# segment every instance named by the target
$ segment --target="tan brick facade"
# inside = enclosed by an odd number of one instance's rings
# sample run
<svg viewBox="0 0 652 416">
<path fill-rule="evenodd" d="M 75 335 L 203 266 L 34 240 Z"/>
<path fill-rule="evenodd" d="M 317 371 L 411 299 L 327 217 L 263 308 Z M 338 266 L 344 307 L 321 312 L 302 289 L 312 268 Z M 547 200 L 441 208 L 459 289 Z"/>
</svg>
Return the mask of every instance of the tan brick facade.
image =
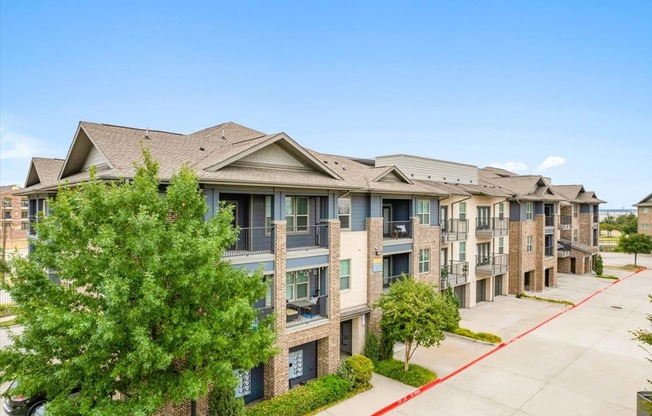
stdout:
<svg viewBox="0 0 652 416">
<path fill-rule="evenodd" d="M 544 220 L 541 214 L 541 218 L 534 221 L 510 221 L 509 244 L 510 249 L 509 264 L 509 294 L 517 294 L 523 292 L 525 288 L 524 273 L 531 271 L 535 271 L 537 264 L 537 239 L 543 240 L 543 225 L 538 223 Z M 534 236 L 532 252 L 527 253 L 527 236 Z M 530 290 L 534 290 L 533 287 L 536 271 L 530 282 Z M 543 256 L 543 249 L 540 250 L 541 256 Z M 542 236 L 537 237 L 537 233 Z M 543 241 L 539 244 L 543 245 Z"/>
<path fill-rule="evenodd" d="M 367 298 L 369 306 L 372 308 L 368 324 L 368 330 L 379 333 L 379 324 L 381 316 L 381 311 L 373 306 L 380 298 L 383 291 L 383 275 L 382 268 L 377 272 L 373 272 L 373 265 L 374 259 L 381 262 L 382 267 L 383 231 L 383 218 L 367 218 L 366 223 L 368 251 L 367 268 L 368 272 L 367 277 Z M 381 254 L 379 256 L 375 255 L 377 251 Z"/>
<path fill-rule="evenodd" d="M 648 206 L 644 207 L 639 206 L 637 214 L 638 216 L 638 226 L 637 226 L 639 234 L 644 234 L 652 236 L 652 206 Z"/>
<path fill-rule="evenodd" d="M 7 251 L 17 249 L 21 250 L 27 248 L 27 239 L 28 231 L 26 228 L 28 224 L 28 220 L 27 216 L 28 210 L 22 204 L 28 200 L 24 197 L 16 196 L 12 193 L 21 190 L 18 186 L 11 185 L 0 187 L 0 248 L 6 247 Z"/>
</svg>

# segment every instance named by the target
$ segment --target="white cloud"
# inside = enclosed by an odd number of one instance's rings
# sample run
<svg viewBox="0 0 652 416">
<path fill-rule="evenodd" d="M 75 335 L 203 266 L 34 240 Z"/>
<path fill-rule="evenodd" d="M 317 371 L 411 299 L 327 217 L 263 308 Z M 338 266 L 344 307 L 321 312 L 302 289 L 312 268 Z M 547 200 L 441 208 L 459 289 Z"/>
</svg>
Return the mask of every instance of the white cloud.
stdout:
<svg viewBox="0 0 652 416">
<path fill-rule="evenodd" d="M 494 167 L 507 170 L 513 172 L 524 171 L 528 168 L 526 164 L 522 162 L 517 162 L 511 161 L 509 162 L 501 163 L 495 162 L 489 165 L 492 167 Z"/>
<path fill-rule="evenodd" d="M 548 169 L 557 167 L 562 166 L 565 164 L 566 160 L 565 158 L 558 156 L 548 156 L 537 168 L 538 171 L 542 171 Z"/>
<path fill-rule="evenodd" d="M 39 141 L 33 137 L 19 133 L 7 130 L 4 126 L 0 126 L 0 159 L 29 159 L 37 153 L 39 149 Z"/>
</svg>

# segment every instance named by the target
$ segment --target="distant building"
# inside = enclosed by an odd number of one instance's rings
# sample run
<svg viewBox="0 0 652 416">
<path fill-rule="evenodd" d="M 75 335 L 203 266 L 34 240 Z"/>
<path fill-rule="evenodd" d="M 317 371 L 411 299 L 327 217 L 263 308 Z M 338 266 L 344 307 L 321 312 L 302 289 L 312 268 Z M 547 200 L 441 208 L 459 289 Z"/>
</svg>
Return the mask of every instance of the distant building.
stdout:
<svg viewBox="0 0 652 416">
<path fill-rule="evenodd" d="M 638 221 L 638 228 L 637 226 L 638 233 L 643 234 L 652 235 L 652 192 L 649 195 L 633 206 L 637 207 Z"/>
<path fill-rule="evenodd" d="M 29 224 L 28 211 L 28 198 L 14 195 L 14 194 L 22 189 L 16 185 L 0 186 L 0 200 L 2 204 L 2 235 L 0 235 L 0 248 L 10 250 L 16 249 L 23 250 L 27 248 L 27 236 Z"/>
<path fill-rule="evenodd" d="M 608 218 L 616 218 L 621 216 L 633 214 L 633 215 L 637 215 L 637 211 L 634 209 L 609 209 L 605 208 L 600 210 L 599 217 L 600 222 Z"/>
</svg>

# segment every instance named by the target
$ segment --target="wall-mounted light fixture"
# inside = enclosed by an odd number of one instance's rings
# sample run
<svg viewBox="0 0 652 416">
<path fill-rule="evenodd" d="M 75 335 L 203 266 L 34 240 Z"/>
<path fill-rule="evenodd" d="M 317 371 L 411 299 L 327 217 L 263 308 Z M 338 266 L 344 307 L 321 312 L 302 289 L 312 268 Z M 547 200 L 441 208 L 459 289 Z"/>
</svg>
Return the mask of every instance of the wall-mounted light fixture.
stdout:
<svg viewBox="0 0 652 416">
<path fill-rule="evenodd" d="M 382 250 L 375 247 L 374 246 L 374 251 L 376 256 L 381 256 L 382 254 Z"/>
</svg>

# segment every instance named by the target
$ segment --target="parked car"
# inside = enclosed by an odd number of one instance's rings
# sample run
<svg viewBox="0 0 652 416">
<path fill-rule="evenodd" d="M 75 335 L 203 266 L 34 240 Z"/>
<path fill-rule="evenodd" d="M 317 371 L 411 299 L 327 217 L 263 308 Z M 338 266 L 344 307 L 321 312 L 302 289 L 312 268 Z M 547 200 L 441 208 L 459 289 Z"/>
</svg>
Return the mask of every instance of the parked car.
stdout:
<svg viewBox="0 0 652 416">
<path fill-rule="evenodd" d="M 44 393 L 42 394 L 37 394 L 31 397 L 20 395 L 7 396 L 4 401 L 3 405 L 3 409 L 6 415 L 11 416 L 29 416 L 33 415 L 35 410 L 40 404 L 44 403 L 46 398 Z M 4 393 L 7 394 L 13 389 L 17 387 L 19 382 L 13 381 Z"/>
</svg>

